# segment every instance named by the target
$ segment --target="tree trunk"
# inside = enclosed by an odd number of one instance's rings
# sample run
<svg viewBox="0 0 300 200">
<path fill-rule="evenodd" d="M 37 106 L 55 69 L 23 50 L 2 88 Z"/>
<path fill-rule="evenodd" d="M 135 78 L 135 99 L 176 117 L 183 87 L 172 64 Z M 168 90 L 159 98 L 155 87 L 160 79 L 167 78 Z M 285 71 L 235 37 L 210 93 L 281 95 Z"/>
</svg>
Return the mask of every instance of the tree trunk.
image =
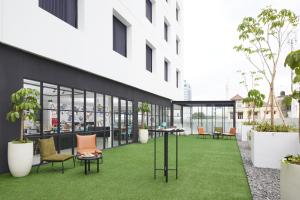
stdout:
<svg viewBox="0 0 300 200">
<path fill-rule="evenodd" d="M 24 139 L 24 119 L 23 114 L 22 114 L 20 122 L 21 122 L 20 135 L 20 141 L 23 141 Z"/>
<path fill-rule="evenodd" d="M 271 115 L 271 126 L 274 127 L 274 82 L 272 81 L 270 85 L 270 99 Z"/>
<path fill-rule="evenodd" d="M 298 110 L 299 114 L 298 112 L 298 119 L 299 117 L 298 121 L 299 119 L 298 124 L 299 138 L 299 144 L 300 142 L 300 100 L 298 100 L 298 106 L 299 106 Z"/>
<path fill-rule="evenodd" d="M 274 97 L 276 106 L 277 106 L 278 110 L 279 113 L 282 121 L 285 126 L 286 124 L 281 108 L 278 103 L 277 99 L 275 97 L 274 95 Z"/>
<path fill-rule="evenodd" d="M 270 94 L 269 94 L 267 102 L 266 101 L 267 105 L 266 108 L 264 112 L 263 122 L 264 122 L 266 118 L 266 114 L 268 110 L 268 106 L 270 101 Z"/>
</svg>

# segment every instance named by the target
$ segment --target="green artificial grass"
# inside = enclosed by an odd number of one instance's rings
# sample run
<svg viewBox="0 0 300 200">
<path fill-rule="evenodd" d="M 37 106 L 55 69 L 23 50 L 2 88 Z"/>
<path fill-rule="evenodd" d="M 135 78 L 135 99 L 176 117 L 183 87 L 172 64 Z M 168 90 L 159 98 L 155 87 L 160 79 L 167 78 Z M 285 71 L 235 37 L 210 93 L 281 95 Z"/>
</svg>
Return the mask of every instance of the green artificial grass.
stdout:
<svg viewBox="0 0 300 200">
<path fill-rule="evenodd" d="M 175 178 L 175 171 L 170 171 L 169 183 L 165 183 L 162 171 L 158 171 L 156 181 L 153 177 L 153 139 L 147 144 L 133 144 L 112 149 L 104 150 L 104 164 L 100 164 L 100 172 L 96 174 L 96 165 L 94 162 L 91 166 L 92 173 L 88 175 L 84 175 L 84 165 L 80 165 L 80 161 L 76 163 L 76 168 L 73 168 L 72 161 L 65 163 L 65 174 L 60 173 L 60 162 L 51 167 L 51 164 L 41 166 L 37 175 L 35 166 L 29 176 L 22 178 L 14 178 L 9 174 L 4 174 L 0 175 L 0 199 L 7 200 L 26 199 L 35 200 L 49 199 L 54 200 L 59 199 L 72 200 L 95 199 L 99 200 L 103 199 L 107 200 L 114 199 L 147 200 L 154 199 L 171 200 L 178 199 L 182 200 L 205 199 L 216 200 L 251 199 L 251 195 L 237 144 L 235 140 L 225 140 L 201 139 L 196 136 L 179 136 L 179 177 L 177 181 Z M 175 137 L 170 135 L 169 142 L 169 151 L 170 167 L 175 167 Z M 157 143 L 158 147 L 158 163 L 161 168 L 163 164 L 163 138 L 159 138 Z"/>
</svg>

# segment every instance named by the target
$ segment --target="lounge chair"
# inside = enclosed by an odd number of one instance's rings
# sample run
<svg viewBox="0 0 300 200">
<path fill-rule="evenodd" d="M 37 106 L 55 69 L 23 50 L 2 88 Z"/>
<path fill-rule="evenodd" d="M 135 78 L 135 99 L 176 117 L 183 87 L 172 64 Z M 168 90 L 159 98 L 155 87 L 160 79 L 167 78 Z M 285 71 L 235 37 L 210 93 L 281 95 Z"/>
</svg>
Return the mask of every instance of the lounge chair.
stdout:
<svg viewBox="0 0 300 200">
<path fill-rule="evenodd" d="M 199 127 L 198 130 L 198 134 L 201 138 L 202 135 L 202 138 L 206 138 L 206 136 L 212 136 L 208 133 L 206 133 L 204 128 L 203 127 Z"/>
<path fill-rule="evenodd" d="M 225 136 L 231 138 L 232 137 L 236 137 L 236 128 L 230 128 L 230 129 L 229 133 L 222 133 L 222 136 Z"/>
<path fill-rule="evenodd" d="M 52 167 L 54 162 L 61 162 L 62 166 L 62 173 L 64 173 L 64 161 L 66 161 L 70 159 L 73 159 L 73 163 L 75 168 L 75 159 L 73 155 L 69 154 L 57 154 L 55 147 L 54 141 L 53 137 L 51 137 L 47 139 L 39 139 L 40 155 L 41 160 L 37 168 L 37 174 L 39 171 L 39 167 L 45 162 L 52 163 Z"/>
<path fill-rule="evenodd" d="M 77 156 L 83 155 L 86 154 L 101 154 L 101 161 L 103 164 L 103 158 L 102 151 L 96 147 L 96 134 L 92 134 L 94 135 L 76 135 L 77 141 Z"/>
</svg>

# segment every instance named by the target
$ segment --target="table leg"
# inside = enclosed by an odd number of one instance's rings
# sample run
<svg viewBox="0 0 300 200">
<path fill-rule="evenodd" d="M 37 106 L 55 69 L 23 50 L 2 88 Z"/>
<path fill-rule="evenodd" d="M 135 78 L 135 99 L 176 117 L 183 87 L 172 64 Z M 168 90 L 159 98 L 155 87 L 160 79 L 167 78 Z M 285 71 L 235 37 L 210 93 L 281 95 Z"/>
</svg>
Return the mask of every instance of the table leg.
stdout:
<svg viewBox="0 0 300 200">
<path fill-rule="evenodd" d="M 156 179 L 156 130 L 154 133 L 154 179 Z"/>
<path fill-rule="evenodd" d="M 97 160 L 97 173 L 99 173 L 99 157 Z"/>
<path fill-rule="evenodd" d="M 165 143 L 164 148 L 165 146 L 164 151 L 165 162 L 164 165 L 165 163 L 164 170 L 165 168 L 164 172 L 165 171 L 166 182 L 168 182 L 168 132 L 165 132 L 164 138 L 165 142 L 164 140 Z"/>
<path fill-rule="evenodd" d="M 176 132 L 176 179 L 178 179 L 178 132 Z"/>
<path fill-rule="evenodd" d="M 90 160 L 88 160 L 88 170 L 90 173 Z"/>
<path fill-rule="evenodd" d="M 85 168 L 85 174 L 87 174 L 87 160 L 84 160 Z"/>
</svg>

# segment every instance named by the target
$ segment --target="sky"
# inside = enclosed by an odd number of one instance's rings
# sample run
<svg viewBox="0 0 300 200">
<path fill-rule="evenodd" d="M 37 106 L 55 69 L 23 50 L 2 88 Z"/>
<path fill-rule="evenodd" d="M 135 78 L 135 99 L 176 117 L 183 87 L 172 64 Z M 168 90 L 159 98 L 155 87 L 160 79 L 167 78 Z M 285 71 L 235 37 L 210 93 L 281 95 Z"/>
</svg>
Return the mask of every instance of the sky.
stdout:
<svg viewBox="0 0 300 200">
<path fill-rule="evenodd" d="M 240 70 L 248 72 L 254 69 L 242 54 L 236 52 L 233 47 L 239 44 L 237 28 L 244 17 L 249 16 L 255 17 L 263 8 L 271 5 L 273 8 L 280 9 L 284 8 L 292 10 L 296 15 L 300 15 L 300 0 L 183 0 L 184 46 L 183 44 L 184 68 L 184 79 L 190 83 L 192 88 L 192 100 L 228 100 L 238 93 L 242 96 L 246 96 L 246 89 L 239 83 L 241 78 L 237 71 Z M 291 84 L 290 77 L 290 70 L 282 65 L 290 47 L 287 43 L 279 63 L 275 85 L 276 96 L 282 91 L 286 91 L 287 94 L 290 93 Z M 266 82 L 262 80 L 258 89 L 267 96 L 268 94 L 268 86 Z M 294 49 L 300 49 L 300 26 L 298 26 L 297 36 L 298 40 Z"/>
</svg>

